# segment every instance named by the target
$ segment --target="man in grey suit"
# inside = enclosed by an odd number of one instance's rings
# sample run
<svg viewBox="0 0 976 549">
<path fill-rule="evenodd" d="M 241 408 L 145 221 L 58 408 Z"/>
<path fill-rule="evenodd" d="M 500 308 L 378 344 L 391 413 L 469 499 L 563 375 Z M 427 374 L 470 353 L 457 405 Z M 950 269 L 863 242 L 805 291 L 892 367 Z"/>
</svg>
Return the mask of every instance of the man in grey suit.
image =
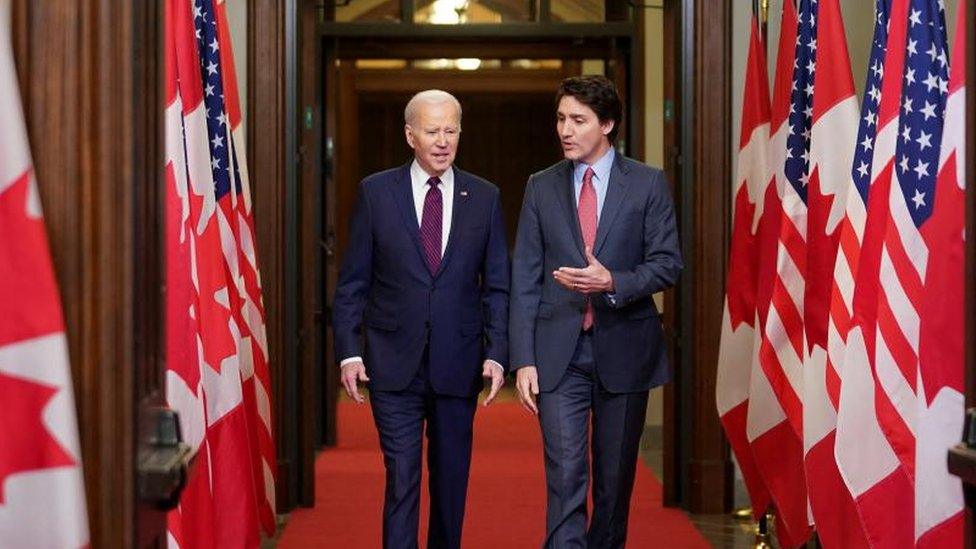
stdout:
<svg viewBox="0 0 976 549">
<path fill-rule="evenodd" d="M 591 76 L 564 79 L 557 94 L 557 132 L 566 159 L 528 178 L 514 249 L 510 312 L 510 357 L 521 404 L 539 417 L 543 436 L 547 484 L 547 530 L 544 548 L 615 548 L 624 546 L 640 438 L 644 425 L 649 389 L 667 382 L 670 377 L 659 315 L 651 296 L 673 285 L 682 268 L 671 196 L 663 172 L 617 154 L 612 145 L 622 118 L 622 105 L 613 83 L 603 77 Z M 593 458 L 593 516 L 587 529 L 587 498 L 590 454 Z"/>
</svg>

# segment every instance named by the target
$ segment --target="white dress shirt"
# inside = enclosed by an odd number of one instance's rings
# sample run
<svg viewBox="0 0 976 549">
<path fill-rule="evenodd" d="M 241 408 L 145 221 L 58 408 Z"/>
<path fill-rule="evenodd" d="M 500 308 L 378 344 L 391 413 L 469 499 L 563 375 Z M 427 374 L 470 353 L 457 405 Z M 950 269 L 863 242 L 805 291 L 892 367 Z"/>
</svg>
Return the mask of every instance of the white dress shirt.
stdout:
<svg viewBox="0 0 976 549">
<path fill-rule="evenodd" d="M 443 210 L 442 215 L 442 236 L 441 257 L 445 253 L 449 238 L 452 220 L 454 191 L 454 174 L 453 167 L 449 167 L 439 178 L 442 197 Z M 427 174 L 415 159 L 411 164 L 410 168 L 411 184 L 418 225 L 422 226 L 423 211 L 427 193 L 429 189 L 427 182 L 431 176 Z M 340 362 L 340 367 L 353 362 L 362 362 L 362 357 L 357 356 L 344 359 Z M 505 371 L 503 367 L 494 360 L 486 359 L 499 369 Z"/>
</svg>

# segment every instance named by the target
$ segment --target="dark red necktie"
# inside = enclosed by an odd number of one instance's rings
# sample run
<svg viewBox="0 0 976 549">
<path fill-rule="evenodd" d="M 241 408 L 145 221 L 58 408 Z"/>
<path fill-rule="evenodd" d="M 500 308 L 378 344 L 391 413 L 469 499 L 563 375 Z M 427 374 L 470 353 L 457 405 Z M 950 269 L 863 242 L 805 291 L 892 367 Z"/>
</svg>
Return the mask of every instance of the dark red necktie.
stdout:
<svg viewBox="0 0 976 549">
<path fill-rule="evenodd" d="M 578 206 L 578 214 L 584 246 L 593 249 L 597 230 L 597 196 L 592 180 L 594 173 L 592 167 L 588 167 L 584 173 Z M 588 295 L 582 325 L 583 330 L 589 330 L 594 325 L 594 317 L 592 304 Z"/>
<path fill-rule="evenodd" d="M 443 203 L 442 194 L 439 188 L 441 181 L 436 177 L 432 177 L 426 182 L 429 187 L 425 199 L 420 230 L 420 237 L 429 271 L 432 275 L 437 273 L 441 259 L 442 239 Z"/>
</svg>

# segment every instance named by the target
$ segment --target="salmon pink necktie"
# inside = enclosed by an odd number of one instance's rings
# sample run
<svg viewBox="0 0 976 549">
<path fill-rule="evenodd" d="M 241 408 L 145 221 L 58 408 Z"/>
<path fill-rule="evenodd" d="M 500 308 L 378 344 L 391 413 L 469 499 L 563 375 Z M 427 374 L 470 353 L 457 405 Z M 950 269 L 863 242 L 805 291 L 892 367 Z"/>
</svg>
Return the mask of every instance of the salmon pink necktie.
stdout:
<svg viewBox="0 0 976 549">
<path fill-rule="evenodd" d="M 588 167 L 584 173 L 582 187 L 580 194 L 578 206 L 578 214 L 584 246 L 593 249 L 597 230 L 597 196 L 592 180 L 594 173 L 592 167 Z M 587 330 L 593 326 L 594 322 L 593 306 L 588 297 L 583 318 L 582 329 Z"/>
</svg>

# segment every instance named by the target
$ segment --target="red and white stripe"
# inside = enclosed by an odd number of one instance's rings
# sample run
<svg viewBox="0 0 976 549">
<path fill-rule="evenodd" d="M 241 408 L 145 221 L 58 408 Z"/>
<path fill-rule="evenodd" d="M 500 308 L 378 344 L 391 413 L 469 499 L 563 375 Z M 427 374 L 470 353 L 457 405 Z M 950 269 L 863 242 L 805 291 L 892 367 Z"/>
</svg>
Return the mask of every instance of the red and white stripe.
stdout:
<svg viewBox="0 0 976 549">
<path fill-rule="evenodd" d="M 908 13 L 908 0 L 894 0 L 892 5 L 872 171 L 872 182 L 863 224 L 857 200 L 849 201 L 848 216 L 855 231 L 863 226 L 861 251 L 847 250 L 840 255 L 856 266 L 852 304 L 853 317 L 841 368 L 841 387 L 835 452 L 839 468 L 855 500 L 867 538 L 872 547 L 906 547 L 914 542 L 912 506 L 893 502 L 913 502 L 912 463 L 914 459 L 914 391 L 894 361 L 895 355 L 914 355 L 917 348 L 918 319 L 895 270 L 896 263 L 908 280 L 919 277 L 905 253 L 926 253 L 919 237 L 903 242 L 896 236 L 899 229 L 917 235 L 901 194 L 893 180 L 903 73 L 905 60 Z M 842 272 L 838 278 L 842 293 L 847 282 Z M 892 351 L 885 339 L 902 343 Z"/>
<path fill-rule="evenodd" d="M 842 16 L 838 0 L 819 0 L 817 29 L 818 58 L 813 98 L 813 119 L 810 148 L 810 178 L 808 187 L 805 292 L 803 304 L 803 322 L 807 345 L 803 365 L 803 416 L 804 464 L 811 511 L 820 542 L 826 547 L 868 547 L 852 497 L 839 473 L 834 455 L 834 445 L 841 378 L 829 356 L 829 339 L 838 335 L 837 324 L 849 318 L 850 311 L 835 281 L 839 269 L 842 285 L 851 281 L 850 267 L 843 253 L 838 255 L 839 243 L 844 242 L 846 250 L 851 247 L 850 221 L 845 211 L 849 193 L 856 193 L 851 170 L 858 135 L 859 109 L 850 66 Z"/>
<path fill-rule="evenodd" d="M 802 323 L 798 327 L 801 344 L 796 348 L 789 318 L 797 318 L 795 306 L 784 319 L 788 303 L 802 302 L 802 280 L 790 274 L 799 270 L 789 251 L 802 243 L 802 232 L 797 233 L 797 222 L 805 226 L 805 220 L 788 216 L 801 202 L 785 180 L 786 144 L 797 34 L 797 14 L 791 2 L 784 2 L 772 107 L 772 126 L 774 132 L 770 140 L 769 161 L 775 185 L 770 185 L 765 198 L 764 218 L 758 231 L 757 302 L 758 323 L 757 338 L 757 359 L 751 372 L 747 421 L 747 435 L 757 467 L 777 509 L 777 531 L 782 545 L 790 547 L 802 544 L 809 536 L 801 434 L 798 430 L 803 415 L 799 400 L 802 386 L 802 358 L 795 353 L 802 348 Z"/>
<path fill-rule="evenodd" d="M 246 141 L 243 127 L 232 42 L 227 17 L 225 0 L 216 0 L 217 24 L 221 46 L 221 61 L 224 72 L 224 89 L 232 140 L 240 176 L 241 194 L 230 193 L 231 203 L 226 212 L 231 235 L 224 231 L 225 251 L 236 285 L 239 301 L 236 309 L 242 338 L 240 355 L 244 389 L 244 401 L 250 421 L 256 487 L 258 491 L 260 520 L 265 534 L 272 536 L 276 528 L 275 477 L 277 469 L 271 401 L 272 392 L 260 271 L 258 266 L 253 209 L 246 156 Z"/>
</svg>

